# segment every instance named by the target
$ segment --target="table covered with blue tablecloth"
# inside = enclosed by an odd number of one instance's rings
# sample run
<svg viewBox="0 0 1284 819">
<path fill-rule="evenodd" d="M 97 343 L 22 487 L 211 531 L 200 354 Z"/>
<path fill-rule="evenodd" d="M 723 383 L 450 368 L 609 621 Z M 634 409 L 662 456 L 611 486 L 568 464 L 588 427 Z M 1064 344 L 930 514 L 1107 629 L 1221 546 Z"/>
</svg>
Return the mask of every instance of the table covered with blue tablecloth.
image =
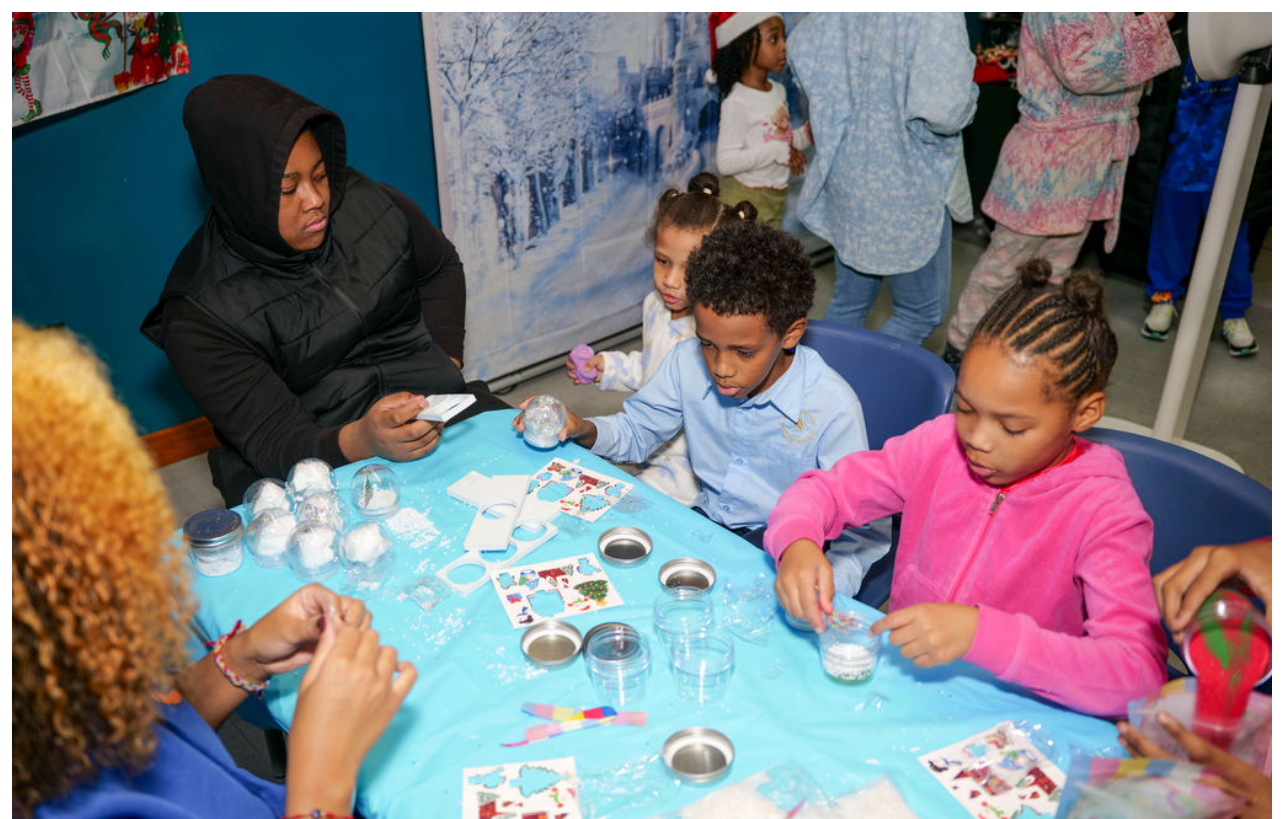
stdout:
<svg viewBox="0 0 1284 819">
<path fill-rule="evenodd" d="M 419 681 L 362 767 L 356 805 L 365 817 L 459 816 L 463 768 L 574 756 L 587 816 L 648 817 L 696 801 L 714 788 L 790 760 L 797 763 L 831 794 L 841 794 L 885 774 L 921 818 L 968 815 L 917 758 L 1010 719 L 1034 731 L 1055 763 L 1066 771 L 1074 749 L 1101 753 L 1115 745 L 1112 724 L 1051 705 L 964 662 L 923 671 L 885 645 L 873 678 L 857 686 L 838 685 L 823 673 L 814 636 L 788 628 L 779 612 L 764 643 L 735 640 L 735 666 L 726 698 L 700 707 L 679 697 L 651 624 L 652 606 L 661 589 L 656 572 L 665 561 L 682 556 L 697 556 L 715 567 L 718 580 L 711 592 L 722 617 L 724 586 L 774 582 L 774 569 L 768 556 L 692 510 L 685 508 L 573 443 L 548 450 L 531 449 L 509 426 L 514 412 L 488 412 L 448 428 L 435 451 L 413 463 L 388 463 L 401 483 L 400 511 L 387 521 L 394 538 L 395 566 L 379 589 L 355 588 L 341 571 L 323 582 L 333 590 L 363 598 L 382 639 L 418 668 Z M 563 513 L 556 518 L 558 534 L 521 561 L 529 564 L 597 551 L 598 535 L 613 526 L 630 525 L 649 533 L 655 550 L 637 566 L 602 565 L 625 604 L 568 618 L 582 632 L 605 620 L 630 623 L 652 640 L 653 664 L 645 697 L 627 708 L 647 712 L 646 726 L 607 725 L 509 749 L 538 719 L 520 710 L 528 702 L 587 709 L 598 705 L 582 660 L 551 671 L 531 664 L 520 651 L 520 631 L 509 622 L 494 587 L 487 583 L 465 597 L 451 592 L 428 610 L 412 592 L 417 582 L 458 558 L 475 509 L 447 494 L 447 487 L 472 470 L 487 475 L 533 474 L 555 456 L 634 484 L 630 492 L 594 523 Z M 208 637 L 228 632 L 237 619 L 253 622 L 303 583 L 287 568 L 264 570 L 246 554 L 242 567 L 224 577 L 197 577 L 197 627 Z M 721 730 L 735 745 L 735 760 L 725 779 L 713 786 L 682 784 L 667 776 L 658 755 L 667 736 L 689 725 Z M 289 730 L 302 670 L 274 679 L 262 701 L 279 724 Z M 365 462 L 336 469 L 341 495 L 346 498 L 352 477 Z"/>
</svg>

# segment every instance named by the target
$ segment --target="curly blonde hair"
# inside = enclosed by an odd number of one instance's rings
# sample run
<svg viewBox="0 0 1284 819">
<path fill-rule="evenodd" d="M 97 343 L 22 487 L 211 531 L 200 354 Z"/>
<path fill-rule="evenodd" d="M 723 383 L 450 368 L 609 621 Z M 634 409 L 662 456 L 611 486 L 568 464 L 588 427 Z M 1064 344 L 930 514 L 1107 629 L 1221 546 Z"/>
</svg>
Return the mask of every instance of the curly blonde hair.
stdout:
<svg viewBox="0 0 1284 819">
<path fill-rule="evenodd" d="M 175 523 L 164 489 L 124 407 L 114 397 L 101 362 L 70 333 L 60 330 L 38 330 L 13 322 L 12 466 L 13 590 L 13 798 L 15 815 L 29 816 L 39 803 L 58 799 L 105 767 L 142 768 L 155 752 L 158 710 L 151 696 L 172 686 L 168 670 L 184 663 L 184 624 L 192 611 L 182 553 L 168 542 Z"/>
</svg>

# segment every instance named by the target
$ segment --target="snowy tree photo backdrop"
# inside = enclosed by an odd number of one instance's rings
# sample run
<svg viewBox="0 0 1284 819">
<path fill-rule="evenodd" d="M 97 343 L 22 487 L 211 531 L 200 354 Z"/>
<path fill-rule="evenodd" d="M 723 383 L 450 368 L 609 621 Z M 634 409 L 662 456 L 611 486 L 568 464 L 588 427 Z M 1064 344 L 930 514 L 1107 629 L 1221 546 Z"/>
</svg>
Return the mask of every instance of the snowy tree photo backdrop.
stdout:
<svg viewBox="0 0 1284 819">
<path fill-rule="evenodd" d="M 443 227 L 458 249 L 468 277 L 466 377 L 492 379 L 639 323 L 641 301 L 651 285 L 651 256 L 643 237 L 658 196 L 667 186 L 682 186 L 698 170 L 712 170 L 718 119 L 716 89 L 703 83 L 711 51 L 705 13 L 552 14 L 532 13 L 424 13 L 423 24 Z"/>
</svg>

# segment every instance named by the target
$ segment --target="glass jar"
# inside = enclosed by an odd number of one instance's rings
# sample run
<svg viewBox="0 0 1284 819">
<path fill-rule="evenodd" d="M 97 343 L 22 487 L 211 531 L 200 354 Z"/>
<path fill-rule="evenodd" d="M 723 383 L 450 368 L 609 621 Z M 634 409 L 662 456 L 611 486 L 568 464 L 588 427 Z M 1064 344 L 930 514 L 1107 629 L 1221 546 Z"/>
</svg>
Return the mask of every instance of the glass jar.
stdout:
<svg viewBox="0 0 1284 819">
<path fill-rule="evenodd" d="M 185 523 L 183 529 L 191 557 L 198 573 L 205 576 L 214 577 L 230 574 L 239 568 L 243 558 L 242 543 L 243 527 L 240 515 L 224 508 L 200 512 L 190 517 Z"/>
</svg>

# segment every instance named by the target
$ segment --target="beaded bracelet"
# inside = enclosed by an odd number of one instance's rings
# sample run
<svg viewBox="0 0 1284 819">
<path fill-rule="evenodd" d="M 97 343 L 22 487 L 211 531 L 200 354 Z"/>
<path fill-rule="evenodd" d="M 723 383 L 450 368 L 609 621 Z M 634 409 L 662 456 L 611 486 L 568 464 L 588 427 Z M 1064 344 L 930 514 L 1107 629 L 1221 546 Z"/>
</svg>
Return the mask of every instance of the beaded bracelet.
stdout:
<svg viewBox="0 0 1284 819">
<path fill-rule="evenodd" d="M 242 621 L 238 620 L 231 632 L 223 635 L 213 644 L 212 652 L 215 665 L 228 680 L 237 687 L 261 697 L 268 684 L 266 680 L 257 684 L 248 682 L 230 668 L 222 654 L 222 650 L 227 641 L 242 629 Z"/>
<path fill-rule="evenodd" d="M 283 819 L 355 819 L 351 814 L 335 814 L 318 809 L 314 809 L 307 813 L 295 814 L 281 817 Z"/>
</svg>

